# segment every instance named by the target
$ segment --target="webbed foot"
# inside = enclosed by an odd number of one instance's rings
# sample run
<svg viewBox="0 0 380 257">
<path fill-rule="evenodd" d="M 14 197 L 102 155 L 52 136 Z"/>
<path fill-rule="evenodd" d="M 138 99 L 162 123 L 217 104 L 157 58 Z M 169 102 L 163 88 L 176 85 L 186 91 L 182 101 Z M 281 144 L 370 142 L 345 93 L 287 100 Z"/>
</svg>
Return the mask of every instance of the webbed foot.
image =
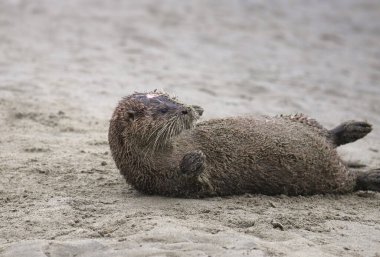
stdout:
<svg viewBox="0 0 380 257">
<path fill-rule="evenodd" d="M 372 131 L 372 125 L 366 122 L 356 121 L 348 121 L 343 123 L 335 128 L 329 131 L 330 137 L 334 145 L 338 146 L 353 142 L 361 138 L 362 138 Z"/>
<path fill-rule="evenodd" d="M 376 169 L 366 172 L 362 172 L 362 173 L 358 175 L 357 180 L 356 189 L 359 190 L 368 190 L 380 192 L 380 169 Z"/>
</svg>

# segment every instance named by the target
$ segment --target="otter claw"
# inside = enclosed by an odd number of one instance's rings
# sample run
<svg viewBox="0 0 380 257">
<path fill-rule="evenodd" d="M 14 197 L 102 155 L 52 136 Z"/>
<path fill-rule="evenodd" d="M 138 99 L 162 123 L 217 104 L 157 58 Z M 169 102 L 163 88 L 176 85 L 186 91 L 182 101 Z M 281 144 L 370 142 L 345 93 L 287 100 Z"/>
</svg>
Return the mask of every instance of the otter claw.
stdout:
<svg viewBox="0 0 380 257">
<path fill-rule="evenodd" d="M 206 157 L 203 153 L 203 152 L 199 150 L 197 151 L 196 151 L 185 154 L 180 164 L 180 169 L 183 174 L 190 175 L 199 175 L 204 169 L 204 165 Z"/>
</svg>

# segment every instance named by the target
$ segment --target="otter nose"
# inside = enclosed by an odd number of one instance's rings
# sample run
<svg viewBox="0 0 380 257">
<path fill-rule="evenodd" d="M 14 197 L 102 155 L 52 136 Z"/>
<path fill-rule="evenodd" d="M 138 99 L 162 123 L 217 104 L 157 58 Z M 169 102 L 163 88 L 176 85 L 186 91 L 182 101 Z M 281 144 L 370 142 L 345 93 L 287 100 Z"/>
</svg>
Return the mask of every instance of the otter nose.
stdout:
<svg viewBox="0 0 380 257">
<path fill-rule="evenodd" d="M 191 110 L 186 106 L 182 106 L 179 110 L 179 112 L 178 113 L 183 115 L 187 115 L 191 113 L 190 112 Z"/>
</svg>

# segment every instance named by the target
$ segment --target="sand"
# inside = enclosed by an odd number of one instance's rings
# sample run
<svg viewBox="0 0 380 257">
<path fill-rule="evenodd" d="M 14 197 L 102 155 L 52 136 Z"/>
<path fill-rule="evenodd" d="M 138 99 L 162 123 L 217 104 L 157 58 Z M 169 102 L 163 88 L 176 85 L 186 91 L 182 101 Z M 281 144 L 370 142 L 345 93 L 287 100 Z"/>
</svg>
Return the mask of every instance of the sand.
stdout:
<svg viewBox="0 0 380 257">
<path fill-rule="evenodd" d="M 249 195 L 204 199 L 176 199 L 143 195 L 137 192 L 122 179 L 111 158 L 107 141 L 109 119 L 118 100 L 131 92 L 159 88 L 175 94 L 185 102 L 204 106 L 204 119 L 247 114 L 307 113 L 329 128 L 349 119 L 367 120 L 373 124 L 375 130 L 363 140 L 340 148 L 339 152 L 346 162 L 365 165 L 362 170 L 380 167 L 380 2 L 372 0 L 318 1 L 225 1 L 219 0 L 165 1 L 35 0 L 1 0 L 0 5 L 0 256 L 56 257 L 61 256 L 358 256 L 380 256 L 380 193 L 358 192 L 342 196 L 326 195 L 300 197 Z"/>
</svg>

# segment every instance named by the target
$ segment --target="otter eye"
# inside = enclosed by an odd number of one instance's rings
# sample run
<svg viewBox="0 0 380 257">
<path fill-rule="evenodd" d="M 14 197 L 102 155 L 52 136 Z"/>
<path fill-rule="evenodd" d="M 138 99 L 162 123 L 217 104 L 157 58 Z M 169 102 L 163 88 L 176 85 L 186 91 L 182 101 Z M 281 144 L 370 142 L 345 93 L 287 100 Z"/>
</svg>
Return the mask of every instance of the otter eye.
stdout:
<svg viewBox="0 0 380 257">
<path fill-rule="evenodd" d="M 168 108 L 163 108 L 159 110 L 161 111 L 159 112 L 163 113 L 163 114 L 168 112 Z"/>
</svg>

